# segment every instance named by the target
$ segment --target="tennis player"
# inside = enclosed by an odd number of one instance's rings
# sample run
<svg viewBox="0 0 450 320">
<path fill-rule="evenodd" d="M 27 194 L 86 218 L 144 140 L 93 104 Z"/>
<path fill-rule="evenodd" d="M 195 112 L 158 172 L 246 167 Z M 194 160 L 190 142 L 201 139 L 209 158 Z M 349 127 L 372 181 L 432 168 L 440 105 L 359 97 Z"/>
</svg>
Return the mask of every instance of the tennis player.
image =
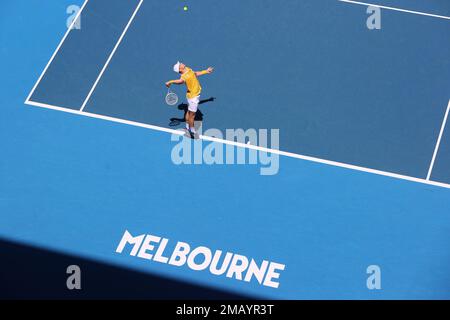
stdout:
<svg viewBox="0 0 450 320">
<path fill-rule="evenodd" d="M 194 125 L 195 115 L 197 111 L 200 99 L 200 95 L 202 90 L 198 77 L 203 75 L 212 73 L 214 69 L 211 67 L 205 70 L 201 71 L 194 71 L 182 63 L 178 62 L 174 65 L 173 70 L 181 75 L 180 79 L 166 82 L 166 85 L 169 89 L 172 84 L 182 85 L 180 84 L 186 84 L 187 89 L 187 93 L 186 95 L 188 103 L 188 110 L 185 116 L 186 124 L 186 128 L 190 134 L 191 138 L 194 138 L 196 132 Z"/>
</svg>

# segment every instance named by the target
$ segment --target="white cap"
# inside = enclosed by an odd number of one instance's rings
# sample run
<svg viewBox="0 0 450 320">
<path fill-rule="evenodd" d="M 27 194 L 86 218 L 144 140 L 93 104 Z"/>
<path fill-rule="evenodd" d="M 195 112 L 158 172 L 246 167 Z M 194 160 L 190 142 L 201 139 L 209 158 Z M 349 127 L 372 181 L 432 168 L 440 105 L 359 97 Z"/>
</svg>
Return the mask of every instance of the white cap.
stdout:
<svg viewBox="0 0 450 320">
<path fill-rule="evenodd" d="M 180 64 L 182 64 L 178 61 L 173 67 L 174 72 L 179 73 L 180 68 Z"/>
</svg>

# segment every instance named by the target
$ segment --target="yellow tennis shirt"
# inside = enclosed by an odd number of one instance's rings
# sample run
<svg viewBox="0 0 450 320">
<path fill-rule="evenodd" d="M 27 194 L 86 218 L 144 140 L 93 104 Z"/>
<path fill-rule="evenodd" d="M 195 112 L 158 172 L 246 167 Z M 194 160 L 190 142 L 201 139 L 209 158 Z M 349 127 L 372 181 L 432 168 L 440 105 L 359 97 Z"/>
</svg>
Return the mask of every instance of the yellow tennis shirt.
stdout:
<svg viewBox="0 0 450 320">
<path fill-rule="evenodd" d="M 186 95 L 188 99 L 191 99 L 200 95 L 202 89 L 197 77 L 192 69 L 186 67 L 187 71 L 180 76 L 184 80 L 187 87 L 187 93 Z"/>
</svg>

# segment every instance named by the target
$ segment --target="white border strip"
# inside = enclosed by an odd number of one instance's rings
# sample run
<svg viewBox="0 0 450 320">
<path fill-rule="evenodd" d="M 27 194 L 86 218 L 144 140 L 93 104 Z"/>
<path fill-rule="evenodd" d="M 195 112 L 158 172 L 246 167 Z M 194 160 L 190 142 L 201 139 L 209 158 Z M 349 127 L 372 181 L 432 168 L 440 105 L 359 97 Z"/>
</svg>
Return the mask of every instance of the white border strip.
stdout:
<svg viewBox="0 0 450 320">
<path fill-rule="evenodd" d="M 445 16 L 433 14 L 422 12 L 409 10 L 393 7 L 386 6 L 375 4 L 356 1 L 350 0 L 339 0 L 337 1 L 353 4 L 368 6 L 372 6 L 384 9 L 402 12 L 431 17 L 443 19 L 450 20 L 450 16 Z"/>
<path fill-rule="evenodd" d="M 80 111 L 83 111 L 86 105 L 91 97 L 97 86 L 104 73 L 112 59 L 115 53 L 122 41 L 130 26 L 134 19 L 142 4 L 144 0 L 141 0 L 138 5 L 121 35 L 119 39 L 107 60 L 105 64 L 95 82 L 83 103 L 81 107 Z"/>
<path fill-rule="evenodd" d="M 78 13 L 67 30 L 64 36 L 54 52 L 43 71 L 35 84 L 27 98 L 25 103 L 26 103 L 31 100 L 30 99 L 45 74 L 59 51 L 62 45 L 65 41 L 71 31 L 72 31 L 75 24 L 78 20 L 82 12 L 89 1 L 90 0 L 85 0 L 85 1 L 80 9 Z"/>
<path fill-rule="evenodd" d="M 450 107 L 450 99 L 445 113 L 445 114 L 440 131 L 435 148 L 431 162 L 427 176 L 426 180 L 430 180 L 436 157 L 437 156 L 441 141 L 442 136 L 445 129 L 449 113 Z"/>
<path fill-rule="evenodd" d="M 276 154 L 280 155 L 333 166 L 379 175 L 394 178 L 430 185 L 435 186 L 442 187 L 450 189 L 450 184 L 442 183 L 423 179 L 399 174 L 372 169 L 338 162 L 318 158 L 296 154 L 257 146 L 249 145 L 242 143 L 220 139 L 212 137 L 201 135 L 200 138 L 206 141 L 211 141 L 259 151 Z M 101 119 L 133 126 L 154 130 L 180 135 L 184 135 L 186 133 L 181 130 L 177 130 L 151 125 L 141 123 L 92 113 L 69 109 L 31 101 L 27 101 L 26 104 L 39 107 L 75 114 L 93 118 Z"/>
</svg>

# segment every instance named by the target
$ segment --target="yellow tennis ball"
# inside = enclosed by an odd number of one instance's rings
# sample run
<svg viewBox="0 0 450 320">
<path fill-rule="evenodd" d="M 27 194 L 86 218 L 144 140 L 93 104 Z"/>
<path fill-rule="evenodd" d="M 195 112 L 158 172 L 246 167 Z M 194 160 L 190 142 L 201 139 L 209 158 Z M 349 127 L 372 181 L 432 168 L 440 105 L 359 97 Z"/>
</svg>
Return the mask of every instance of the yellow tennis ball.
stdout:
<svg viewBox="0 0 450 320">
<path fill-rule="evenodd" d="M 186 6 L 184 6 L 184 11 L 187 11 L 188 9 L 188 7 Z"/>
</svg>

